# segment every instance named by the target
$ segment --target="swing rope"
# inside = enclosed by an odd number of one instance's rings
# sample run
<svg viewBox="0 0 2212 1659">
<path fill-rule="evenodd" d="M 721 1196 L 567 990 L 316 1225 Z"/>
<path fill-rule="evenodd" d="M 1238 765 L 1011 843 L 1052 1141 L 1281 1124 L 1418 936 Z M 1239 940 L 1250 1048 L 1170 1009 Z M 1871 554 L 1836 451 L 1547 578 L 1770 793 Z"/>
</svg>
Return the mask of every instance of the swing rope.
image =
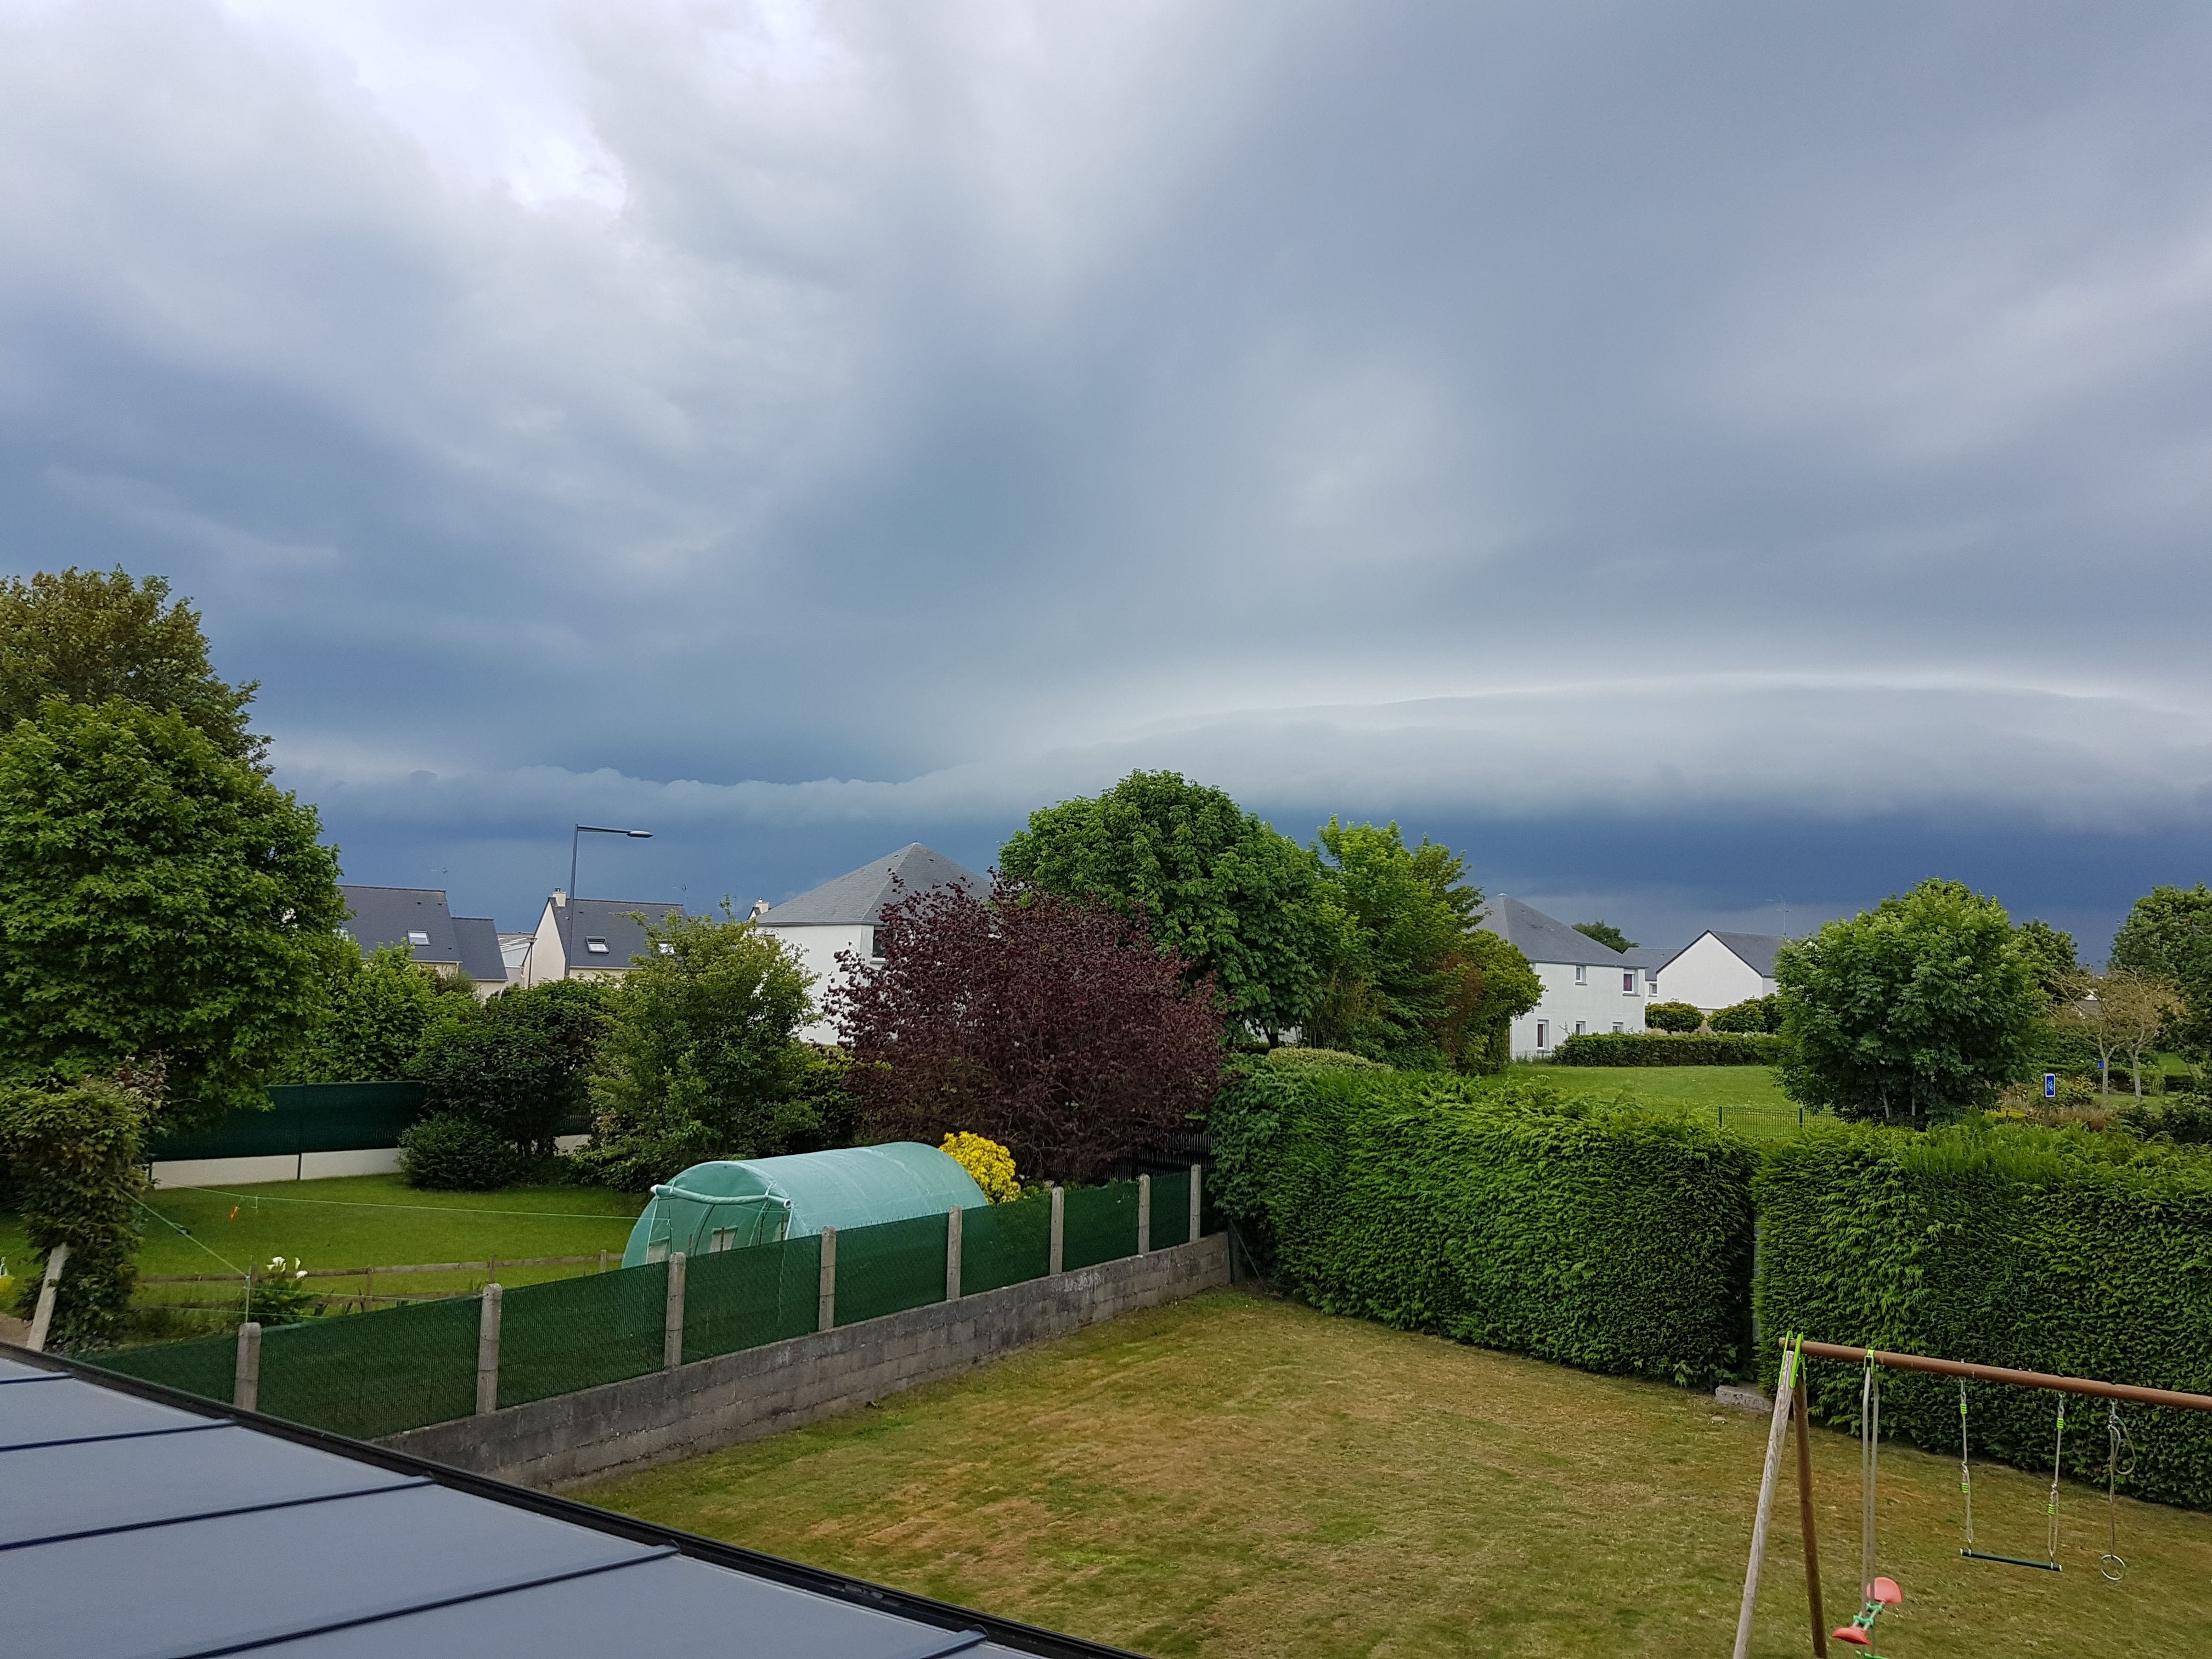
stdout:
<svg viewBox="0 0 2212 1659">
<path fill-rule="evenodd" d="M 1979 1551 L 1975 1546 L 1972 1506 L 1966 1383 L 1962 1377 L 1959 1383 L 1959 1407 L 1960 1428 L 1961 1490 L 1964 1501 L 1966 1543 L 1960 1552 L 1962 1558 L 1990 1561 L 2058 1572 L 2063 1570 L 2058 1560 L 2058 1498 L 2064 1427 L 2064 1395 L 2059 1396 L 2051 1482 L 2046 1503 L 2046 1559 L 2039 1560 Z"/>
<path fill-rule="evenodd" d="M 1861 1400 L 1863 1503 L 1863 1548 L 1862 1601 L 1872 1601 L 1875 1571 L 1880 1402 L 1880 1387 L 1876 1368 L 1869 1358 L 1863 1369 Z"/>
</svg>

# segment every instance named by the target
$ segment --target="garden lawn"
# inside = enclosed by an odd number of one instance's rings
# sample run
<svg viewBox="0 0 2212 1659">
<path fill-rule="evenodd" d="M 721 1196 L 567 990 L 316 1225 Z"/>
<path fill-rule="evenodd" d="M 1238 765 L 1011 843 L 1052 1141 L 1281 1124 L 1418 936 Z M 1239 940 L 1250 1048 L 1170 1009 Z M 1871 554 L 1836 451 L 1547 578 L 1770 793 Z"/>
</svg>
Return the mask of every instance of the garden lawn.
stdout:
<svg viewBox="0 0 2212 1659">
<path fill-rule="evenodd" d="M 1705 1121 L 1718 1123 L 1757 1140 L 1792 1137 L 1801 1129 L 1800 1108 L 1784 1095 L 1772 1070 L 1765 1066 L 1589 1067 L 1521 1063 L 1510 1067 L 1512 1075 L 1539 1079 L 1571 1095 L 1610 1095 L 1625 1091 L 1656 1105 L 1680 1104 Z"/>
<path fill-rule="evenodd" d="M 148 1195 L 139 1267 L 143 1274 L 224 1273 L 282 1255 L 312 1268 L 424 1264 L 561 1255 L 592 1255 L 605 1249 L 617 1263 L 646 1195 L 571 1186 L 526 1187 L 485 1194 L 422 1192 L 389 1175 L 207 1188 L 160 1188 Z M 486 1275 L 481 1272 L 377 1278 L 379 1295 L 466 1293 L 480 1287 Z M 142 1285 L 135 1301 L 141 1306 L 226 1301 L 227 1285 L 204 1284 Z M 0 1214 L 0 1251 L 13 1273 L 33 1260 L 19 1217 Z M 500 1268 L 501 1282 L 514 1285 L 597 1270 L 595 1262 L 563 1267 Z M 319 1293 L 338 1296 L 368 1290 L 359 1277 L 308 1280 Z M 155 1215 L 189 1230 L 187 1237 Z"/>
<path fill-rule="evenodd" d="M 1726 1653 L 1732 1633 L 1768 1423 L 1665 1385 L 1596 1376 L 1350 1320 L 1232 1290 L 1120 1320 L 817 1425 L 583 1489 L 586 1502 L 1158 1656 L 1678 1656 Z M 1940 1457 L 1889 1448 L 1882 1458 L 1881 1569 L 1904 1584 L 1905 1606 L 1881 1626 L 1881 1651 L 1914 1659 L 2014 1655 L 2164 1656 L 2212 1653 L 2212 1516 L 2123 1501 L 2119 1518 L 2129 1581 L 2114 1586 L 2098 1576 L 2105 1516 L 2094 1493 L 2069 1486 L 2062 1502 L 2063 1576 L 1960 1560 L 1956 1466 Z M 1855 1613 L 1859 1493 L 1856 1440 L 1815 1432 L 1815 1482 L 1831 1626 Z M 1771 1659 L 1809 1650 L 1794 1486 L 1782 1487 L 1753 1653 Z M 2043 1537 L 2043 1492 L 2033 1477 L 1991 1467 L 1976 1471 L 1977 1526 L 1984 1547 L 2033 1551 Z"/>
</svg>

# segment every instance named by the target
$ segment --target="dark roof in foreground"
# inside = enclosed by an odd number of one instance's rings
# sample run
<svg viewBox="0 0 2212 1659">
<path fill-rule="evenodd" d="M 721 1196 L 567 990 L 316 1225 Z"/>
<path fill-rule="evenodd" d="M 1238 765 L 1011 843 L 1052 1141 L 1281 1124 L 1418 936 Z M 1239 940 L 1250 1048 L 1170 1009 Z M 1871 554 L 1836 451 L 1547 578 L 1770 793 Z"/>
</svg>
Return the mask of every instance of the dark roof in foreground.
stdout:
<svg viewBox="0 0 2212 1659">
<path fill-rule="evenodd" d="M 879 921 L 884 907 L 897 899 L 955 885 L 981 895 L 988 886 L 981 876 L 917 842 L 801 894 L 769 910 L 761 921 L 764 927 L 824 925 L 873 925 Z"/>
<path fill-rule="evenodd" d="M 464 969 L 471 977 L 480 983 L 500 984 L 506 981 L 506 968 L 495 919 L 488 918 L 455 918 L 452 921 Z"/>
<path fill-rule="evenodd" d="M 647 1649 L 704 1655 L 758 1653 L 782 1659 L 936 1659 L 936 1656 L 1027 1654 L 1080 1659 L 1127 1659 L 1114 1650 L 665 1528 L 0 1344 L 0 1630 L 7 1652 L 88 1659 L 177 1659 L 249 1650 L 282 1659 L 471 1659 L 518 1653 L 537 1659 L 626 1659 Z"/>
<path fill-rule="evenodd" d="M 1501 894 L 1493 899 L 1479 925 L 1516 946 L 1531 963 L 1620 966 L 1626 961 L 1635 966 L 1644 964 L 1516 899 Z"/>
<path fill-rule="evenodd" d="M 463 959 L 445 890 L 341 884 L 338 890 L 349 909 L 343 931 L 359 944 L 365 956 L 383 945 L 411 944 L 414 960 L 436 963 L 459 963 Z"/>
<path fill-rule="evenodd" d="M 634 958 L 647 949 L 647 929 L 672 915 L 684 915 L 682 904 L 656 902 L 570 898 L 556 909 L 556 924 L 570 969 L 629 969 Z M 593 949 L 592 940 L 600 941 L 605 949 Z"/>
</svg>

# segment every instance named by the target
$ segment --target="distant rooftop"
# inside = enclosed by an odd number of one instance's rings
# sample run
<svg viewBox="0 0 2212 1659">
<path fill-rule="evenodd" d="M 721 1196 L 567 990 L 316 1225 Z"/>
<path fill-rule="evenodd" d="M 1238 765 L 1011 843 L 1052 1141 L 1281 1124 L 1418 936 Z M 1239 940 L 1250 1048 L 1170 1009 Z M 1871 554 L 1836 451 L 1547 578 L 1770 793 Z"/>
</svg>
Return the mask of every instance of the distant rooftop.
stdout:
<svg viewBox="0 0 2212 1659">
<path fill-rule="evenodd" d="M 569 898 L 556 908 L 556 923 L 569 969 L 628 969 L 647 947 L 647 929 L 672 915 L 684 915 L 682 904 L 660 902 Z"/>
<path fill-rule="evenodd" d="M 880 921 L 884 907 L 899 899 L 952 885 L 981 895 L 988 884 L 976 873 L 917 842 L 823 884 L 770 908 L 762 919 L 763 927 L 805 926 L 873 926 Z"/>
<path fill-rule="evenodd" d="M 464 955 L 444 890 L 341 884 L 338 890 L 349 912 L 342 931 L 360 945 L 365 956 L 388 945 L 410 945 L 414 961 L 439 964 L 463 964 Z"/>
<path fill-rule="evenodd" d="M 1480 926 L 1513 944 L 1532 963 L 1642 965 L 1641 952 L 1626 955 L 1516 899 L 1501 894 L 1491 900 Z"/>
</svg>

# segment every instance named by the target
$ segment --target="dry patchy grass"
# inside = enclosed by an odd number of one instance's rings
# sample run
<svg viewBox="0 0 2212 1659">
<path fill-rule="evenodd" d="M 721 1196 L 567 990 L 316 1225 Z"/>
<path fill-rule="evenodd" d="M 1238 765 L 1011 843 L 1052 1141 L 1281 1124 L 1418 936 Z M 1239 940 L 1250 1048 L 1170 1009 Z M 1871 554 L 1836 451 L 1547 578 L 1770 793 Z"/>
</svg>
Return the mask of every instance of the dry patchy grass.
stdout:
<svg viewBox="0 0 2212 1659">
<path fill-rule="evenodd" d="M 1766 1424 L 1662 1385 L 1605 1378 L 1317 1313 L 1242 1291 L 1220 1291 L 1109 1324 L 827 1423 L 586 1489 L 586 1500 L 749 1546 L 1158 1655 L 1599 1656 L 1724 1652 L 1731 1635 Z M 1959 1559 L 1955 1465 L 1896 1448 L 1884 1452 L 1882 1569 L 1900 1578 L 1909 1599 L 1881 1644 L 1896 1659 L 2009 1654 L 2173 1656 L 2212 1654 L 2212 1516 L 2123 1502 L 2123 1547 L 2136 1567 L 2124 1586 L 2098 1577 L 2105 1516 L 2087 1488 L 2069 1488 L 2062 1577 Z M 1856 1442 L 1820 1432 L 1814 1448 L 1830 1624 L 1856 1612 L 1858 1495 Z M 1808 1650 L 1793 1489 L 1784 1484 L 1754 1653 L 1777 1657 Z M 2042 1492 L 2031 1476 L 1992 1468 L 1977 1474 L 1977 1520 L 1984 1547 L 2033 1551 L 2043 1535 Z"/>
</svg>

